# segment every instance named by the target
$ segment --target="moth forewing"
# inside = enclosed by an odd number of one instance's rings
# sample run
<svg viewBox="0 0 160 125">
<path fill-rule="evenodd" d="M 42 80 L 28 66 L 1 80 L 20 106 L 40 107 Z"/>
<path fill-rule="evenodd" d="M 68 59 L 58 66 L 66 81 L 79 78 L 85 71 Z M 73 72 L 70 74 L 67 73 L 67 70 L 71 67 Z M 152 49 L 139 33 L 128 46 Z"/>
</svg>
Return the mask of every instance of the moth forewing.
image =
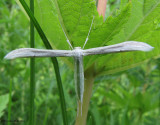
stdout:
<svg viewBox="0 0 160 125">
<path fill-rule="evenodd" d="M 62 57 L 69 56 L 73 56 L 73 51 L 69 50 L 47 50 L 41 49 L 25 48 L 20 48 L 22 49 L 17 49 L 12 51 L 5 56 L 6 59 L 13 59 L 17 58 L 30 57 Z"/>
<path fill-rule="evenodd" d="M 136 51 L 149 51 L 153 49 L 155 47 L 153 47 L 146 43 L 142 42 L 130 41 L 125 41 L 127 42 L 123 42 L 118 44 L 112 45 L 101 47 L 94 48 L 83 50 L 83 54 L 84 56 L 91 55 L 103 54 L 116 53 L 121 52 Z"/>
</svg>

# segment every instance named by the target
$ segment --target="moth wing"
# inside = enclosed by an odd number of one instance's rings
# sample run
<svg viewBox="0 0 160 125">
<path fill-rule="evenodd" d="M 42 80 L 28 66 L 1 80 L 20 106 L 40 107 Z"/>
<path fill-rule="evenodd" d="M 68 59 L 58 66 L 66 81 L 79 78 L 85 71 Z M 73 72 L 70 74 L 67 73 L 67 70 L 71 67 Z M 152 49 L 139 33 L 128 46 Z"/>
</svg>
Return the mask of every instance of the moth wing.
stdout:
<svg viewBox="0 0 160 125">
<path fill-rule="evenodd" d="M 22 57 L 59 57 L 72 56 L 72 53 L 74 53 L 70 50 L 46 50 L 42 49 L 26 48 L 22 48 L 14 50 L 7 54 L 4 58 L 7 59 L 24 58 Z"/>
<path fill-rule="evenodd" d="M 142 42 L 131 41 L 127 41 L 125 42 L 113 45 L 106 46 L 102 47 L 100 47 L 89 49 L 83 50 L 83 54 L 84 56 L 91 55 L 103 54 L 114 53 L 122 52 L 135 51 L 150 51 L 155 47 L 153 47 L 146 43 Z"/>
</svg>

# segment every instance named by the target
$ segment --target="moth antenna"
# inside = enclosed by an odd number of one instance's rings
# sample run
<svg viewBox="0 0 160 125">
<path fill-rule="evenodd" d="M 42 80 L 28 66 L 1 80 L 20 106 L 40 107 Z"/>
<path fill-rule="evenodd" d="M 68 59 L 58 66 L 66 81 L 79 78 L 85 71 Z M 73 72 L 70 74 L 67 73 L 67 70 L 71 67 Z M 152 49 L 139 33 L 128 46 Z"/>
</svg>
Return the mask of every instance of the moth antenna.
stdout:
<svg viewBox="0 0 160 125">
<path fill-rule="evenodd" d="M 89 37 L 92 27 L 94 19 L 94 15 L 93 17 L 89 31 L 84 44 L 83 46 L 83 50 L 85 46 L 89 39 Z"/>
<path fill-rule="evenodd" d="M 62 24 L 63 26 L 61 18 L 60 17 L 59 15 L 58 17 L 59 21 L 61 26 L 66 38 L 67 43 L 68 43 L 72 50 L 73 48 L 73 47 L 70 42 L 64 30 Z M 53 11 L 52 13 L 54 14 Z"/>
<path fill-rule="evenodd" d="M 70 47 L 73 49 L 73 48 L 65 32 L 62 26 L 61 24 L 61 26 L 66 38 L 66 40 Z"/>
</svg>

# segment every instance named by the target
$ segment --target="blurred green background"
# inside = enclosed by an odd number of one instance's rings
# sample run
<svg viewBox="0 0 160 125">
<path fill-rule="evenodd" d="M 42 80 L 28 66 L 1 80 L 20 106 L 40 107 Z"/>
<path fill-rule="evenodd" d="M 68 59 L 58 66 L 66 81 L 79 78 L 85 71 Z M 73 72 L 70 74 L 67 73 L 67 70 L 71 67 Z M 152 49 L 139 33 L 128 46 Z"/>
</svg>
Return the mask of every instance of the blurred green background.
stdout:
<svg viewBox="0 0 160 125">
<path fill-rule="evenodd" d="M 115 74 L 96 78 L 93 90 L 93 94 L 91 99 L 87 125 L 160 125 L 160 59 L 151 59 L 151 60 L 138 67 L 122 72 Z M 16 123 L 18 125 L 24 125 L 28 124 L 29 104 L 29 76 L 30 66 L 29 59 L 20 59 L 8 61 L 3 59 L 7 53 L 14 49 L 25 47 L 29 47 L 29 21 L 14 0 L 1 0 L 0 3 L 0 120 L 8 120 L 9 104 L 9 93 L 12 88 L 12 103 L 11 120 L 21 120 L 24 122 Z M 35 103 L 36 125 L 59 125 L 63 124 L 60 103 L 56 81 L 53 66 L 48 58 L 38 58 L 36 61 L 36 88 Z M 76 100 L 73 76 L 74 76 L 73 72 L 62 60 L 58 58 L 65 97 L 67 105 L 67 111 L 69 123 L 73 125 L 76 114 L 76 106 L 77 108 Z M 119 6 L 121 0 L 109 0 L 107 6 L 106 17 L 111 14 L 114 14 Z M 36 48 L 44 48 L 40 38 L 36 32 Z"/>
</svg>

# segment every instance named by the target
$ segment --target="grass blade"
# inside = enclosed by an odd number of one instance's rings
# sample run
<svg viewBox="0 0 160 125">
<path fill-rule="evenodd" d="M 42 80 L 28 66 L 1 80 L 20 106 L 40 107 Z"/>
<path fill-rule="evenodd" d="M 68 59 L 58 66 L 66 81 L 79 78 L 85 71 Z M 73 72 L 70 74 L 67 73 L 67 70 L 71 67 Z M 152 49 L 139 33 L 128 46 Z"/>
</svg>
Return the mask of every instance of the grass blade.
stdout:
<svg viewBox="0 0 160 125">
<path fill-rule="evenodd" d="M 66 108 L 65 100 L 64 95 L 62 84 L 61 78 L 60 75 L 59 67 L 58 62 L 56 58 L 51 58 L 55 71 L 57 83 L 58 88 L 60 97 L 61 105 L 62 113 L 63 117 L 63 121 L 64 125 L 68 125 L 67 115 Z M 36 29 L 40 36 L 43 41 L 44 44 L 47 49 L 52 49 L 52 48 L 48 40 L 39 24 L 33 14 L 24 0 L 19 0 L 22 5 L 30 18 Z"/>
<path fill-rule="evenodd" d="M 10 82 L 9 95 L 9 100 L 8 113 L 8 121 L 12 120 L 11 119 L 11 113 L 12 99 L 12 81 L 13 79 L 11 77 Z M 8 122 L 8 125 L 12 124 L 9 122 Z"/>
<path fill-rule="evenodd" d="M 29 121 L 30 125 L 34 125 L 35 124 L 34 120 L 35 121 L 34 109 L 34 105 L 35 91 L 35 60 L 36 59 L 32 58 L 30 60 L 30 110 Z M 30 47 L 33 48 L 35 47 L 34 34 L 34 26 L 31 20 L 30 22 Z M 34 0 L 30 0 L 30 9 L 34 15 Z"/>
</svg>

